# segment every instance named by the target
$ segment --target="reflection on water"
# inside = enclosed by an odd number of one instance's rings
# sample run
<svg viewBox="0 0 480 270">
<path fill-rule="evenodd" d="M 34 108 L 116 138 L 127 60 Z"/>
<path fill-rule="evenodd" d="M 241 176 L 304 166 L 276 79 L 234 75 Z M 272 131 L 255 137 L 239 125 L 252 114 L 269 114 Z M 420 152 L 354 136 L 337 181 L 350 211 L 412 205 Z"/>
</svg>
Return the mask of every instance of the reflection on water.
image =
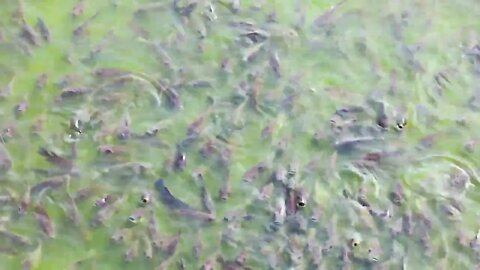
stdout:
<svg viewBox="0 0 480 270">
<path fill-rule="evenodd" d="M 277 269 L 473 269 L 480 267 L 479 186 L 477 148 L 477 86 L 480 55 L 477 20 L 480 8 L 472 3 L 410 1 L 382 3 L 370 1 L 157 1 L 48 1 L 6 0 L 0 15 L 0 263 L 6 269 Z"/>
</svg>

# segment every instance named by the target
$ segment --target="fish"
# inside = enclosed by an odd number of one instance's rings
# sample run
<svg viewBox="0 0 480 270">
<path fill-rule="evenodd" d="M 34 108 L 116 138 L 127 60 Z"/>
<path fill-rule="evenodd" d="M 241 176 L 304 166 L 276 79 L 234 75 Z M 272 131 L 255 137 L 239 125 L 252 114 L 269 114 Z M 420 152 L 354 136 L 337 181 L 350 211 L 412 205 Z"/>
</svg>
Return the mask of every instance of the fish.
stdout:
<svg viewBox="0 0 480 270">
<path fill-rule="evenodd" d="M 0 227 L 0 239 L 8 241 L 16 246 L 23 247 L 25 247 L 32 246 L 34 243 L 31 239 L 25 236 L 12 232 L 9 231 L 2 227 L 1 229 Z"/>
<path fill-rule="evenodd" d="M 104 206 L 104 207 L 99 208 L 94 217 L 91 223 L 91 226 L 95 226 L 104 225 L 106 221 L 110 219 L 110 218 L 114 213 L 117 209 L 118 206 L 122 204 L 123 201 L 125 201 L 125 197 L 120 197 L 122 198 L 117 199 L 109 204 Z"/>
<path fill-rule="evenodd" d="M 29 104 L 27 100 L 26 99 L 22 99 L 15 107 L 15 113 L 17 117 L 18 117 L 26 112 L 28 108 Z"/>
<path fill-rule="evenodd" d="M 264 201 L 269 200 L 273 192 L 274 186 L 273 182 L 270 182 L 262 187 L 258 196 L 258 198 L 260 201 Z"/>
<path fill-rule="evenodd" d="M 245 172 L 242 178 L 245 182 L 251 182 L 255 180 L 259 177 L 260 173 L 264 172 L 266 170 L 267 166 L 265 162 L 259 162 L 259 163 L 255 165 Z"/>
<path fill-rule="evenodd" d="M 6 172 L 11 170 L 13 166 L 13 161 L 9 152 L 5 145 L 4 141 L 3 140 L 3 136 L 0 135 L 1 142 L 0 143 L 0 172 Z"/>
<path fill-rule="evenodd" d="M 186 210 L 194 210 L 191 206 L 186 203 L 175 197 L 165 185 L 165 183 L 164 179 L 160 178 L 155 182 L 154 186 L 157 191 L 159 194 L 160 200 L 163 204 L 171 209 Z"/>
<path fill-rule="evenodd" d="M 138 208 L 134 210 L 132 214 L 128 217 L 128 221 L 135 224 L 141 221 L 143 218 L 145 214 L 145 209 L 143 208 Z"/>
<path fill-rule="evenodd" d="M 272 71 L 277 78 L 280 78 L 282 74 L 281 73 L 281 68 L 279 56 L 277 50 L 270 55 L 269 62 L 270 67 Z"/>
<path fill-rule="evenodd" d="M 200 184 L 200 193 L 202 200 L 202 204 L 204 211 L 205 211 L 210 214 L 215 215 L 215 207 L 212 199 L 206 187 L 205 181 L 202 173 L 197 173 L 197 178 Z"/>
<path fill-rule="evenodd" d="M 72 196 L 68 193 L 67 194 L 67 214 L 69 221 L 71 221 L 74 225 L 78 226 L 80 224 L 81 220 L 81 214 Z"/>
<path fill-rule="evenodd" d="M 16 76 L 13 76 L 10 80 L 6 86 L 2 87 L 2 89 L 0 89 L 0 98 L 6 98 L 10 96 L 12 94 Z"/>
<path fill-rule="evenodd" d="M 59 96 L 59 99 L 62 100 L 76 97 L 83 96 L 89 93 L 93 92 L 93 90 L 92 88 L 84 87 L 69 87 L 62 90 Z"/>
<path fill-rule="evenodd" d="M 230 176 L 230 172 L 229 168 L 225 168 L 222 179 L 222 183 L 220 188 L 219 191 L 219 197 L 222 201 L 226 201 L 229 197 L 231 193 Z"/>
<path fill-rule="evenodd" d="M 44 73 L 40 74 L 36 81 L 36 85 L 37 89 L 41 90 L 44 89 L 48 81 L 48 75 L 47 73 Z"/>
<path fill-rule="evenodd" d="M 46 210 L 40 206 L 38 206 L 38 205 L 34 207 L 34 212 L 39 226 L 43 233 L 46 235 L 50 238 L 55 238 L 56 234 L 56 229 L 55 225 L 48 214 Z"/>
<path fill-rule="evenodd" d="M 159 228 L 159 224 L 154 210 L 150 210 L 149 215 L 148 223 L 147 226 L 147 230 L 149 237 L 156 248 L 158 248 L 160 247 L 159 242 L 160 237 Z"/>
<path fill-rule="evenodd" d="M 316 27 L 321 27 L 330 24 L 332 20 L 335 13 L 339 7 L 343 5 L 346 1 L 347 0 L 342 0 L 337 3 L 333 5 L 325 12 L 316 18 L 315 19 L 313 23 Z"/>
<path fill-rule="evenodd" d="M 38 33 L 28 24 L 25 22 L 24 21 L 22 28 L 21 37 L 27 42 L 31 45 L 35 46 L 39 46 L 40 45 L 40 41 Z"/>
<path fill-rule="evenodd" d="M 67 175 L 63 175 L 61 176 L 53 177 L 37 184 L 30 188 L 30 196 L 34 196 L 47 190 L 57 189 L 62 186 L 68 181 L 70 177 Z"/>
<path fill-rule="evenodd" d="M 73 169 L 73 161 L 66 158 L 60 156 L 54 152 L 50 151 L 43 147 L 39 147 L 38 153 L 42 156 L 50 163 L 60 168 L 67 170 L 69 170 Z"/>
<path fill-rule="evenodd" d="M 138 257 L 139 249 L 139 240 L 136 240 L 132 242 L 134 243 L 130 243 L 128 248 L 125 253 L 124 256 L 125 261 L 130 263 Z"/>
<path fill-rule="evenodd" d="M 126 70 L 115 68 L 99 68 L 95 70 L 93 74 L 98 77 L 102 78 L 106 78 L 119 77 L 124 76 L 131 73 L 131 72 Z"/>
<path fill-rule="evenodd" d="M 39 30 L 40 34 L 40 35 L 45 42 L 49 43 L 51 40 L 51 36 L 50 31 L 47 26 L 45 22 L 42 18 L 38 17 L 37 19 L 37 23 L 36 25 Z"/>
<path fill-rule="evenodd" d="M 152 259 L 153 257 L 153 249 L 152 242 L 147 235 L 143 234 L 141 238 L 143 243 L 143 252 L 144 256 L 148 259 Z"/>
<path fill-rule="evenodd" d="M 100 145 L 97 149 L 100 154 L 107 156 L 115 156 L 128 154 L 128 151 L 126 146 L 122 145 L 116 145 L 106 144 L 104 145 Z"/>
<path fill-rule="evenodd" d="M 133 234 L 132 229 L 128 228 L 122 228 L 117 230 L 112 234 L 111 239 L 112 241 L 116 242 L 120 242 L 127 241 L 132 235 Z"/>
<path fill-rule="evenodd" d="M 75 37 L 79 37 L 83 36 L 87 33 L 87 29 L 90 23 L 99 15 L 99 11 L 97 11 L 97 12 L 79 25 L 74 29 L 73 34 Z"/>
<path fill-rule="evenodd" d="M 86 0 L 79 0 L 78 2 L 73 8 L 71 13 L 73 17 L 77 17 L 83 15 L 85 10 L 85 8 Z"/>
<path fill-rule="evenodd" d="M 181 16 L 188 17 L 189 17 L 196 8 L 198 3 L 196 2 L 198 1 L 192 1 L 184 6 L 179 6 L 179 1 L 181 0 L 174 0 L 173 3 L 173 7 L 175 12 Z"/>
</svg>

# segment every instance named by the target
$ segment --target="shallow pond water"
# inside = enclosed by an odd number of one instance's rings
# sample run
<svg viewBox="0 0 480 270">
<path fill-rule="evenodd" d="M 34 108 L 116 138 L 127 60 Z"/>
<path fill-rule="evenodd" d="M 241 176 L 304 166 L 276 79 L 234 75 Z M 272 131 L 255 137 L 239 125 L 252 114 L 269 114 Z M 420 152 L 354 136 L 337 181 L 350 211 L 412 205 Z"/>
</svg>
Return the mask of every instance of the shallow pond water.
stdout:
<svg viewBox="0 0 480 270">
<path fill-rule="evenodd" d="M 56 1 L 2 0 L 0 18 L 0 269 L 477 269 L 480 265 L 480 224 L 479 133 L 480 5 L 475 1 L 432 0 L 384 1 L 308 1 L 184 0 L 164 1 L 74 0 Z"/>
</svg>

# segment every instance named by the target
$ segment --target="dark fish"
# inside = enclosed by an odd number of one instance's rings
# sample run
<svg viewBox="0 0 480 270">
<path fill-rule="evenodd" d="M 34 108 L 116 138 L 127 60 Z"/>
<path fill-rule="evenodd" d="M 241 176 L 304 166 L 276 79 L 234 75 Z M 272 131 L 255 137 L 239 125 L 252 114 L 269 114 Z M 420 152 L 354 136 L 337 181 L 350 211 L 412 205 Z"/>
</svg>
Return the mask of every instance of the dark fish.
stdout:
<svg viewBox="0 0 480 270">
<path fill-rule="evenodd" d="M 48 237 L 53 238 L 55 237 L 55 226 L 53 222 L 45 209 L 37 205 L 34 209 L 35 215 L 38 223 L 41 229 Z"/>
<path fill-rule="evenodd" d="M 215 213 L 215 208 L 211 197 L 206 187 L 205 179 L 204 178 L 202 173 L 199 173 L 197 176 L 199 183 L 200 181 L 200 186 L 202 202 L 203 207 L 206 212 L 214 215 Z"/>
<path fill-rule="evenodd" d="M 72 16 L 77 17 L 83 15 L 85 8 L 85 6 L 86 0 L 81 0 L 73 7 L 72 12 Z"/>
<path fill-rule="evenodd" d="M 104 78 L 117 77 L 126 75 L 131 73 L 128 71 L 116 68 L 100 68 L 96 70 L 95 69 L 94 75 L 98 77 Z"/>
<path fill-rule="evenodd" d="M 394 190 L 391 191 L 388 196 L 389 200 L 395 205 L 397 206 L 401 206 L 404 202 L 404 194 L 403 187 L 400 182 L 399 182 L 395 184 Z"/>
<path fill-rule="evenodd" d="M 182 16 L 189 17 L 196 8 L 198 3 L 196 2 L 198 1 L 192 1 L 188 4 L 184 6 L 183 7 L 179 6 L 179 0 L 174 0 L 173 3 L 174 9 L 178 14 Z"/>
<path fill-rule="evenodd" d="M 37 17 L 37 28 L 39 29 L 40 35 L 45 42 L 50 42 L 51 39 L 51 35 L 49 30 L 45 22 L 39 17 L 38 19 Z"/>
<path fill-rule="evenodd" d="M 84 87 L 68 87 L 70 88 L 63 89 L 60 94 L 60 98 L 63 99 L 71 98 L 75 97 L 82 96 L 89 93 L 93 91 L 93 89 Z"/>
<path fill-rule="evenodd" d="M 54 177 L 50 179 L 44 181 L 34 186 L 30 189 L 30 196 L 34 196 L 48 189 L 56 189 L 62 186 L 68 181 L 68 177 L 66 176 L 57 176 L 59 177 Z"/>
<path fill-rule="evenodd" d="M 340 6 L 346 2 L 346 0 L 341 0 L 341 1 L 330 7 L 331 8 L 316 18 L 313 23 L 314 23 L 315 26 L 320 27 L 324 26 L 331 23 L 333 15 Z"/>
<path fill-rule="evenodd" d="M 77 226 L 80 224 L 81 220 L 81 215 L 79 210 L 73 198 L 70 194 L 67 194 L 67 200 L 66 198 L 67 207 L 66 205 L 67 214 L 69 221 L 73 223 L 73 224 Z"/>
<path fill-rule="evenodd" d="M 160 200 L 163 204 L 172 209 L 185 210 L 194 210 L 191 206 L 177 198 L 172 195 L 169 189 L 165 186 L 164 181 L 164 179 L 160 179 L 155 182 L 154 188 L 159 192 L 159 194 Z"/>
<path fill-rule="evenodd" d="M 246 172 L 244 174 L 242 177 L 243 180 L 247 182 L 251 182 L 257 179 L 261 173 L 265 171 L 267 167 L 266 163 L 264 162 L 259 162 L 259 163 L 255 165 Z"/>
<path fill-rule="evenodd" d="M 72 161 L 62 157 L 57 154 L 42 147 L 41 147 L 38 152 L 41 156 L 42 156 L 50 163 L 58 167 L 63 169 L 70 170 L 73 168 L 73 163 Z"/>
<path fill-rule="evenodd" d="M 75 28 L 73 32 L 74 36 L 78 37 L 83 36 L 87 33 L 87 29 L 90 23 L 98 16 L 99 12 L 97 11 L 95 14 L 83 22 L 77 27 Z"/>
<path fill-rule="evenodd" d="M 107 144 L 109 145 L 100 145 L 97 149 L 100 154 L 108 156 L 111 155 L 115 155 L 113 156 L 119 155 L 123 155 L 128 154 L 128 150 L 125 146 L 121 145 L 113 145 Z"/>
<path fill-rule="evenodd" d="M 12 168 L 13 164 L 13 161 L 8 150 L 3 142 L 3 135 L 2 137 L 0 133 L 0 139 L 2 140 L 0 143 L 0 172 L 4 172 L 8 171 Z"/>
<path fill-rule="evenodd" d="M 29 105 L 27 100 L 26 99 L 22 99 L 15 107 L 15 113 L 17 116 L 17 117 L 23 114 L 27 111 Z"/>
<path fill-rule="evenodd" d="M 269 61 L 270 66 L 273 72 L 277 77 L 281 77 L 281 70 L 280 61 L 279 57 L 278 52 L 275 52 L 271 54 Z"/>
<path fill-rule="evenodd" d="M 211 139 L 208 139 L 208 140 L 199 150 L 200 155 L 204 158 L 208 158 L 211 157 L 214 152 L 218 152 L 218 150 Z"/>
<path fill-rule="evenodd" d="M 37 89 L 40 89 L 38 90 L 44 89 L 48 81 L 48 77 L 47 73 L 43 73 L 37 78 L 36 85 Z"/>
<path fill-rule="evenodd" d="M 38 34 L 35 31 L 31 26 L 26 23 L 24 23 L 22 27 L 22 29 L 21 36 L 31 45 L 37 46 L 40 45 L 40 42 Z"/>
<path fill-rule="evenodd" d="M 2 242 L 7 241 L 11 243 L 15 246 L 26 247 L 31 247 L 33 244 L 32 240 L 24 236 L 8 231 L 7 231 L 2 228 L 0 228 L 0 239 L 2 239 Z"/>
<path fill-rule="evenodd" d="M 230 172 L 229 168 L 225 168 L 222 180 L 222 184 L 219 191 L 219 197 L 222 201 L 226 201 L 229 197 L 231 193 L 230 178 Z"/>
</svg>

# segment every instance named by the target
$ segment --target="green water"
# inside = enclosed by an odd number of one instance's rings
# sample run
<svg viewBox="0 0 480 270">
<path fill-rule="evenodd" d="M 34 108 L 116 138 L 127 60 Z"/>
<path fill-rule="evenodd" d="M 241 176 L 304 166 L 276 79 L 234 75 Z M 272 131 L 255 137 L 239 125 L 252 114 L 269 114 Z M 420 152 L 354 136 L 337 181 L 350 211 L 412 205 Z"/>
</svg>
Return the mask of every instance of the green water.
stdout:
<svg viewBox="0 0 480 270">
<path fill-rule="evenodd" d="M 43 269 L 179 269 L 182 260 L 186 269 L 197 269 L 211 262 L 214 269 L 401 269 L 474 269 L 480 265 L 480 190 L 478 146 L 480 121 L 474 98 L 479 86 L 480 50 L 473 49 L 480 41 L 480 4 L 472 0 L 389 1 L 353 0 L 343 2 L 319 24 L 317 18 L 338 1 L 240 1 L 236 13 L 227 1 L 200 0 L 190 15 L 174 11 L 172 1 L 54 1 L 2 0 L 0 14 L 0 198 L 0 229 L 5 232 L 0 241 L 0 269 Z M 192 174 L 201 170 L 215 208 L 215 220 L 209 223 L 176 214 L 162 203 L 153 187 L 156 180 L 162 177 L 172 194 L 197 209 L 201 209 L 200 183 Z M 295 166 L 296 174 L 289 180 L 295 189 L 303 188 L 309 196 L 305 207 L 290 215 L 273 231 L 273 214 L 289 198 L 282 183 L 274 182 L 272 194 L 258 200 L 261 189 L 269 185 L 273 171 Z M 186 137 L 188 127 L 201 115 L 206 116 L 196 142 L 185 148 L 187 163 L 183 172 L 168 169 L 177 147 Z M 179 234 L 179 243 L 170 257 L 164 249 L 152 249 L 152 259 L 146 256 L 153 240 L 147 232 L 151 209 L 158 221 L 157 232 L 167 240 Z M 94 202 L 108 194 L 120 199 L 102 226 L 90 226 L 98 210 Z M 342 130 L 333 131 L 331 120 L 336 110 L 352 105 L 361 106 L 366 110 L 350 119 L 336 119 L 336 125 L 345 124 Z M 29 196 L 30 189 L 53 175 L 69 175 L 60 187 Z M 126 220 L 136 210 L 143 192 L 151 192 L 153 201 L 145 207 L 145 218 L 133 225 Z M 73 169 L 57 166 L 38 153 L 40 146 L 74 162 Z M 117 133 L 126 121 L 131 134 L 142 134 L 158 126 L 162 127 L 152 139 L 118 138 Z M 237 25 L 242 22 L 269 33 L 265 41 L 239 37 L 249 27 Z M 50 237 L 39 226 L 37 209 L 45 209 L 55 230 Z M 334 146 L 348 138 L 376 138 L 349 151 Z M 262 160 L 268 168 L 251 182 L 243 181 L 245 173 Z M 159 83 L 178 92 L 181 107 L 173 109 Z M 127 71 L 132 75 L 103 78 L 94 74 L 104 67 Z M 388 119 L 388 130 L 381 130 L 376 124 L 379 103 L 384 105 L 384 114 Z M 34 46 L 21 34 L 24 23 L 36 31 L 38 44 Z M 60 98 L 62 90 L 87 87 L 90 91 L 77 97 Z M 225 201 L 218 197 L 228 169 L 231 194 Z M 218 150 L 206 159 L 198 152 L 210 139 Z M 40 17 L 50 32 L 50 42 L 43 40 L 36 24 Z M 99 146 L 115 145 L 122 149 L 109 156 L 99 152 Z M 124 227 L 131 236 L 115 243 L 111 237 Z M 79 191 L 92 187 L 92 195 L 72 204 Z M 404 187 L 400 205 L 390 195 L 399 185 Z M 217 263 L 217 257 L 230 262 L 245 253 L 246 263 Z M 29 239 L 28 246 L 7 239 L 13 234 Z M 274 55 L 279 56 L 280 76 L 270 67 Z M 227 149 L 231 151 L 231 159 L 223 166 L 218 160 Z M 367 153 L 380 153 L 379 161 L 364 161 Z M 80 134 L 70 127 L 70 120 L 80 119 Z M 129 249 L 138 253 L 130 263 L 124 258 Z M 230 73 L 221 70 L 222 60 L 229 59 Z M 69 217 L 75 207 L 79 210 L 76 225 Z M 196 80 L 210 82 L 208 87 L 192 87 Z M 403 116 L 408 124 L 400 130 L 394 129 Z M 361 206 L 357 197 L 365 196 L 371 207 Z M 271 135 L 262 139 L 262 133 L 267 126 L 273 127 Z M 85 31 L 79 36 L 72 32 L 85 22 Z M 17 213 L 22 201 L 29 205 L 23 215 Z M 27 102 L 26 111 L 18 112 L 18 103 Z M 129 169 L 128 164 L 142 164 L 144 169 Z M 198 257 L 192 251 L 201 243 L 202 249 Z M 246 59 L 255 48 L 260 48 L 253 59 Z M 44 87 L 38 87 L 38 79 L 47 77 Z M 195 1 L 178 1 L 181 8 Z M 379 217 L 369 213 L 369 209 L 386 215 Z M 72 147 L 76 148 L 76 157 L 69 158 Z M 223 218 L 237 214 L 232 222 Z M 304 226 L 294 224 L 295 219 L 304 222 Z M 243 81 L 245 94 L 238 90 Z"/>
</svg>

